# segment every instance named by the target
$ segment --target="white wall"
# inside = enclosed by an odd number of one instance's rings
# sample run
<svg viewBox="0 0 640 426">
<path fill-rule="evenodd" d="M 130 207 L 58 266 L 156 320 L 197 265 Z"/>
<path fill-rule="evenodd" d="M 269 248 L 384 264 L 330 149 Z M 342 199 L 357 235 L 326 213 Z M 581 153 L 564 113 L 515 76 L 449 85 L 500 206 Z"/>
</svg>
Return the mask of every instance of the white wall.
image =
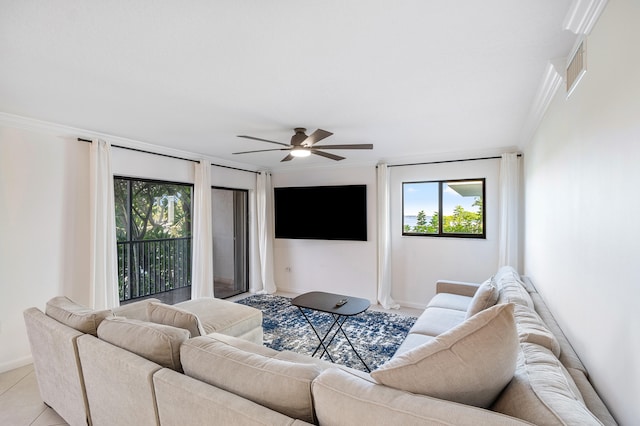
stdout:
<svg viewBox="0 0 640 426">
<path fill-rule="evenodd" d="M 392 296 L 394 300 L 404 306 L 424 308 L 426 304 L 435 294 L 435 284 L 438 279 L 448 279 L 461 281 L 482 282 L 495 273 L 498 263 L 498 184 L 500 159 L 433 164 L 427 165 L 390 167 L 390 190 L 392 238 Z M 486 178 L 485 187 L 486 239 L 475 239 L 402 236 L 402 182 L 411 182 L 454 179 L 475 179 Z"/>
<path fill-rule="evenodd" d="M 31 362 L 30 350 L 21 311 L 33 306 L 44 310 L 46 301 L 55 296 L 64 295 L 82 304 L 89 305 L 89 143 L 77 141 L 78 129 L 21 119 L 14 122 L 4 119 L 0 124 L 0 272 L 0 373 Z M 195 180 L 193 162 L 137 152 L 113 147 L 112 154 L 112 167 L 116 175 L 191 183 Z M 255 173 L 212 166 L 212 185 L 250 190 L 251 195 L 255 192 Z"/>
<path fill-rule="evenodd" d="M 390 200 L 392 208 L 392 297 L 403 306 L 422 308 L 435 293 L 435 281 L 442 278 L 476 282 L 482 282 L 496 272 L 498 260 L 498 182 L 500 159 L 485 160 L 414 166 L 390 167 Z M 273 174 L 273 187 L 348 184 L 367 184 L 368 219 L 368 242 L 356 242 L 276 239 L 274 243 L 274 259 L 275 279 L 279 290 L 296 293 L 315 290 L 334 292 L 368 298 L 374 303 L 377 299 L 376 171 L 374 167 L 324 169 Z M 477 239 L 410 237 L 402 237 L 402 181 L 486 178 L 487 239 Z"/>
<path fill-rule="evenodd" d="M 273 173 L 272 178 L 273 187 L 329 185 L 367 184 L 367 241 L 334 241 L 279 239 L 274 239 L 274 278 L 279 291 L 298 293 L 310 291 L 324 291 L 366 298 L 374 304 L 377 298 L 376 221 L 376 176 L 375 167 L 317 169 L 293 172 Z M 309 217 L 313 217 L 313 212 L 309 212 Z"/>
<path fill-rule="evenodd" d="M 45 132 L 29 131 L 0 125 L 0 371 L 5 371 L 30 362 L 30 351 L 22 314 L 23 310 L 33 306 L 43 309 L 48 299 L 63 294 L 82 303 L 89 303 L 88 277 L 89 273 L 89 144 Z"/>
<path fill-rule="evenodd" d="M 563 93 L 557 94 L 534 139 L 525 149 L 526 215 L 525 238 L 525 273 L 530 275 L 588 370 L 595 386 L 619 422 L 628 425 L 637 424 L 640 414 L 640 311 L 637 304 L 640 299 L 640 221 L 640 83 L 640 59 L 637 46 L 640 41 L 640 2 L 629 0 L 610 2 L 587 41 L 588 72 L 569 100 Z"/>
</svg>

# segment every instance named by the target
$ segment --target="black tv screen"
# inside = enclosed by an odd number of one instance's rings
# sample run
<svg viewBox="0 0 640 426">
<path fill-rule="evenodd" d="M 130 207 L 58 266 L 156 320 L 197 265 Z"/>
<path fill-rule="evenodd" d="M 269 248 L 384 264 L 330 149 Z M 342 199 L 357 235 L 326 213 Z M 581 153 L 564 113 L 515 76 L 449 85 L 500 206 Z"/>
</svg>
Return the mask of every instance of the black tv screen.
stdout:
<svg viewBox="0 0 640 426">
<path fill-rule="evenodd" d="M 275 232 L 275 238 L 296 239 L 341 240 L 367 241 L 367 218 L 366 185 L 344 185 L 340 186 L 284 187 L 274 188 Z"/>
</svg>

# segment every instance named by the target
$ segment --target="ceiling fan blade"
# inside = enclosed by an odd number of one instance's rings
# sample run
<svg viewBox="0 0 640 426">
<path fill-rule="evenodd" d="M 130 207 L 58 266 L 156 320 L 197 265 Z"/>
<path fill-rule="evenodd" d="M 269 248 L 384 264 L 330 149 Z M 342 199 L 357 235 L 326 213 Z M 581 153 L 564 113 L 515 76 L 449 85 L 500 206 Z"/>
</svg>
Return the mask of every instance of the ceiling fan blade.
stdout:
<svg viewBox="0 0 640 426">
<path fill-rule="evenodd" d="M 280 161 L 282 162 L 289 161 L 293 159 L 295 157 L 290 154 L 289 154 Z"/>
<path fill-rule="evenodd" d="M 333 154 L 320 151 L 316 150 L 317 149 L 312 149 L 311 152 L 313 154 L 321 156 L 338 161 L 345 159 L 345 157 L 343 157 Z"/>
<path fill-rule="evenodd" d="M 373 145 L 371 144 L 348 144 L 346 145 L 319 145 L 312 147 L 315 149 L 373 149 Z"/>
<path fill-rule="evenodd" d="M 240 154 L 255 153 L 260 152 L 279 151 L 286 151 L 291 149 L 289 148 L 277 148 L 275 149 L 254 150 L 250 151 L 237 152 L 231 153 L 234 154 Z"/>
<path fill-rule="evenodd" d="M 302 142 L 302 145 L 309 147 L 311 147 L 316 143 L 334 134 L 332 133 L 322 129 L 317 129 Z"/>
<path fill-rule="evenodd" d="M 271 143 L 289 147 L 291 145 L 287 144 L 278 142 L 250 136 L 244 135 L 237 135 L 237 137 L 249 139 L 254 140 Z"/>
</svg>

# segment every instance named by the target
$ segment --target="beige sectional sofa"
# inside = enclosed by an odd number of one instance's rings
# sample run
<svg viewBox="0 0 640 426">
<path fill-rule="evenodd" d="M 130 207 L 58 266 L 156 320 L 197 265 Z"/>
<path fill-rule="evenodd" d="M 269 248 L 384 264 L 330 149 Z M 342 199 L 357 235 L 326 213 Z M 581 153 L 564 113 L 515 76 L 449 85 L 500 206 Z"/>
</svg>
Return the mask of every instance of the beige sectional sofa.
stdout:
<svg viewBox="0 0 640 426">
<path fill-rule="evenodd" d="M 339 425 L 427 425 L 530 424 L 553 425 L 615 425 L 613 418 L 589 382 L 587 372 L 531 283 L 520 278 L 512 268 L 504 267 L 482 284 L 438 281 L 436 293 L 392 359 L 370 374 L 288 351 L 276 351 L 261 345 L 256 336 L 263 334 L 229 322 L 215 330 L 208 325 L 222 322 L 206 302 L 193 301 L 177 309 L 149 301 L 121 308 L 114 317 L 110 312 L 96 312 L 75 307 L 64 299 L 51 301 L 46 314 L 35 308 L 24 311 L 42 397 L 71 424 L 148 425 L 188 425 L 192 424 L 277 425 L 302 424 Z M 60 379 L 70 391 L 62 398 L 53 398 L 47 383 Z M 226 315 L 241 304 L 224 305 Z"/>
</svg>

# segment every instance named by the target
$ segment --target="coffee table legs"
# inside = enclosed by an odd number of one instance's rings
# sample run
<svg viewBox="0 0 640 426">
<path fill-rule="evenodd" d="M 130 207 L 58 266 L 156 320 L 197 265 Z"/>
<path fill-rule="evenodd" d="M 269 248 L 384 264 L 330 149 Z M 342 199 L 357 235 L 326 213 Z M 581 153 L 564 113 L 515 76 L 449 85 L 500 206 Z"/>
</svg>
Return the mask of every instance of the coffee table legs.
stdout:
<svg viewBox="0 0 640 426">
<path fill-rule="evenodd" d="M 328 350 L 329 347 L 339 332 L 341 332 L 355 354 L 369 373 L 371 370 L 359 354 L 353 345 L 342 327 L 348 317 L 337 314 L 331 314 L 333 318 L 333 322 L 322 338 L 317 329 L 301 307 L 298 308 L 314 332 L 319 341 L 319 343 L 312 355 L 314 357 L 321 347 L 323 350 L 319 357 L 322 358 L 326 352 L 331 362 L 335 362 Z M 337 328 L 331 337 L 327 343 L 327 340 L 336 325 Z"/>
</svg>

